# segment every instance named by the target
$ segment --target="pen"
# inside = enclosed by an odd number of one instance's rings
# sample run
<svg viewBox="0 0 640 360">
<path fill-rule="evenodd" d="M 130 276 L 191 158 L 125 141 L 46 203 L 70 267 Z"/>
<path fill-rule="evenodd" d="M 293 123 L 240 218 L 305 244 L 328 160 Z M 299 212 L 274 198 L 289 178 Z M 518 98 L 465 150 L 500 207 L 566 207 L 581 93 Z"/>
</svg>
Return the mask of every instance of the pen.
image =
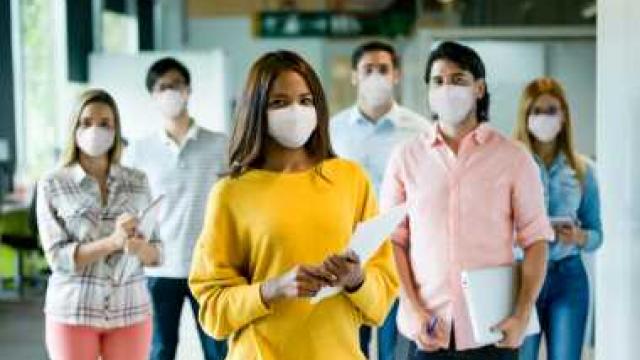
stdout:
<svg viewBox="0 0 640 360">
<path fill-rule="evenodd" d="M 146 214 L 160 202 L 164 196 L 164 194 L 161 194 L 154 200 L 144 209 L 139 212 L 139 214 L 138 218 L 140 219 L 144 218 Z"/>
<path fill-rule="evenodd" d="M 434 332 L 438 322 L 438 317 L 434 316 L 433 316 L 427 326 L 427 335 L 432 336 L 433 336 Z"/>
</svg>

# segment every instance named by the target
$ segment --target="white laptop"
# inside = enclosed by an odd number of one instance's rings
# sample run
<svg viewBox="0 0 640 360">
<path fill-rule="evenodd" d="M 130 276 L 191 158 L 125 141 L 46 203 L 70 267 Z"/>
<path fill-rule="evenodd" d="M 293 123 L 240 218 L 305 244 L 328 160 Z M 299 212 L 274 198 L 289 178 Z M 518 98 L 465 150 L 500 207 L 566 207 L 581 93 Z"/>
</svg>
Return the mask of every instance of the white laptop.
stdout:
<svg viewBox="0 0 640 360">
<path fill-rule="evenodd" d="M 463 271 L 461 280 L 465 300 L 470 314 L 475 343 L 483 346 L 498 343 L 504 338 L 501 331 L 490 330 L 511 315 L 514 309 L 520 282 L 520 273 L 518 265 L 487 268 L 467 271 Z M 540 329 L 537 312 L 534 306 L 525 335 L 526 336 L 539 333 Z"/>
</svg>

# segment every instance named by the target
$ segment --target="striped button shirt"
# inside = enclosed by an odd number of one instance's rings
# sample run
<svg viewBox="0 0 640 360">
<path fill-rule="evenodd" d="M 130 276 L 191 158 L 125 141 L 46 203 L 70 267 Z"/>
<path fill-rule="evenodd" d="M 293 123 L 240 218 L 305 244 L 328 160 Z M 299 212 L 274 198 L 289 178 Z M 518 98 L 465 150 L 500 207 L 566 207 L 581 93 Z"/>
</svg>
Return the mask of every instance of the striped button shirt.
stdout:
<svg viewBox="0 0 640 360">
<path fill-rule="evenodd" d="M 137 214 L 150 203 L 150 192 L 146 176 L 139 171 L 115 165 L 111 166 L 107 180 L 108 192 L 107 204 L 103 207 L 98 183 L 86 174 L 79 163 L 56 170 L 38 183 L 37 216 L 41 240 L 52 274 L 49 280 L 45 304 L 45 312 L 50 319 L 67 324 L 111 328 L 127 326 L 143 321 L 149 316 L 151 309 L 142 267 L 137 259 L 120 251 L 82 267 L 77 266 L 74 260 L 74 254 L 78 246 L 106 237 L 114 231 L 116 218 L 123 213 Z M 126 278 L 122 277 L 123 262 L 131 261 L 138 265 L 138 269 Z M 151 241 L 161 250 L 161 242 L 152 238 Z"/>
<path fill-rule="evenodd" d="M 192 122 L 191 126 L 183 142 L 179 145 L 167 135 L 164 130 L 143 139 L 134 142 L 126 149 L 124 163 L 145 172 L 149 179 L 152 193 L 154 198 L 160 194 L 164 194 L 165 205 L 160 209 L 158 219 L 159 236 L 163 243 L 166 256 L 162 267 L 146 268 L 146 275 L 154 277 L 179 278 L 187 278 L 190 270 L 193 249 L 202 229 L 206 204 L 209 192 L 221 173 L 226 170 L 225 164 L 228 144 L 227 138 L 224 134 L 211 132 Z"/>
</svg>

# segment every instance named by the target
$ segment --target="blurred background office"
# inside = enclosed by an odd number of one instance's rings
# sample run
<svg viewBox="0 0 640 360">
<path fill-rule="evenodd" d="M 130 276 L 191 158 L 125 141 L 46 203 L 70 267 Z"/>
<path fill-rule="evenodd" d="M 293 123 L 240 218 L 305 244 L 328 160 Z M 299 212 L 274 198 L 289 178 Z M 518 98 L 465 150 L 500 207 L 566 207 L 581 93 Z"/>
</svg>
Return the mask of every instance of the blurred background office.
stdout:
<svg viewBox="0 0 640 360">
<path fill-rule="evenodd" d="M 265 51 L 288 48 L 302 54 L 316 69 L 327 93 L 332 114 L 354 103 L 356 93 L 351 83 L 351 52 L 365 40 L 380 39 L 391 42 L 401 54 L 402 84 L 397 97 L 402 105 L 427 116 L 426 88 L 423 79 L 426 56 L 437 42 L 451 38 L 474 47 L 487 64 L 489 90 L 492 96 L 491 124 L 509 136 L 515 123 L 520 92 L 529 81 L 540 76 L 552 76 L 564 85 L 575 121 L 577 149 L 596 161 L 601 182 L 606 239 L 602 253 L 587 259 L 597 321 L 590 321 L 584 359 L 633 359 L 633 340 L 639 340 L 640 312 L 630 306 L 640 290 L 632 275 L 640 275 L 640 266 L 634 260 L 640 246 L 632 241 L 639 236 L 640 195 L 636 185 L 640 166 L 634 156 L 640 126 L 631 121 L 638 112 L 640 43 L 634 35 L 640 20 L 640 2 L 631 0 L 535 0 L 32 0 L 0 0 L 0 211 L 0 350 L 9 359 L 44 359 L 42 301 L 48 273 L 30 216 L 34 185 L 38 178 L 57 164 L 73 98 L 84 89 L 101 86 L 112 93 L 120 108 L 125 138 L 138 139 L 162 127 L 145 89 L 144 78 L 148 65 L 162 56 L 171 55 L 184 62 L 192 72 L 190 111 L 203 127 L 230 132 L 235 101 L 252 62 Z M 177 359 L 202 359 L 193 326 L 184 325 Z M 190 311 L 183 311 L 183 323 L 193 322 Z"/>
</svg>

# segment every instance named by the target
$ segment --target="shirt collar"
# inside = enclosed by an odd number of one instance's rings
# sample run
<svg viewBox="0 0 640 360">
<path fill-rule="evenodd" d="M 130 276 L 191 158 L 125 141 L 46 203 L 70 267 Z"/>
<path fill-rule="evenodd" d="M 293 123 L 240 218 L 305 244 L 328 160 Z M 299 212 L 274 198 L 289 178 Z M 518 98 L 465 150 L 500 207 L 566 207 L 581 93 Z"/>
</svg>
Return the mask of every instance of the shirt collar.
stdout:
<svg viewBox="0 0 640 360">
<path fill-rule="evenodd" d="M 76 164 L 71 165 L 71 170 L 70 168 L 72 178 L 75 183 L 79 185 L 86 179 L 90 178 L 89 176 L 82 167 L 79 162 L 74 163 Z M 121 166 L 117 164 L 111 164 L 110 166 L 109 173 L 107 178 L 107 182 L 109 183 L 116 180 L 120 177 L 122 170 Z"/>
<path fill-rule="evenodd" d="M 466 135 L 464 141 L 470 137 L 472 137 L 476 144 L 481 145 L 487 143 L 492 133 L 492 129 L 488 125 L 484 123 L 480 123 L 472 132 Z M 434 127 L 434 131 L 430 133 L 428 140 L 429 144 L 434 147 L 445 144 L 444 136 L 439 123 L 436 123 Z"/>
<path fill-rule="evenodd" d="M 484 123 L 480 123 L 472 133 L 472 137 L 473 136 L 475 141 L 480 145 L 486 144 L 489 140 L 491 136 L 492 132 L 492 130 L 488 125 Z"/>
<path fill-rule="evenodd" d="M 363 122 L 377 126 L 377 125 L 385 123 L 389 123 L 392 125 L 397 126 L 399 121 L 398 111 L 399 105 L 394 101 L 391 108 L 388 112 L 381 116 L 376 124 L 371 123 L 367 118 L 360 110 L 357 104 L 352 107 L 351 114 L 349 120 L 351 125 L 355 125 L 359 122 Z"/>
<path fill-rule="evenodd" d="M 553 172 L 557 169 L 565 167 L 568 164 L 566 156 L 564 152 L 563 151 L 559 151 L 557 156 L 556 156 L 548 170 L 550 171 L 548 172 Z M 542 167 L 546 167 L 544 162 L 540 156 L 539 156 L 535 153 L 533 153 L 534 158 L 538 164 L 542 166 Z"/>
<path fill-rule="evenodd" d="M 87 176 L 86 172 L 84 170 L 81 166 L 79 162 L 77 162 L 72 165 L 70 170 L 72 178 L 75 183 L 80 184 Z"/>
<path fill-rule="evenodd" d="M 191 118 L 189 128 L 185 136 L 184 143 L 185 143 L 189 140 L 197 140 L 200 128 Z M 165 144 L 174 144 L 175 146 L 175 141 L 170 137 L 165 128 L 160 129 L 160 136 Z"/>
</svg>

